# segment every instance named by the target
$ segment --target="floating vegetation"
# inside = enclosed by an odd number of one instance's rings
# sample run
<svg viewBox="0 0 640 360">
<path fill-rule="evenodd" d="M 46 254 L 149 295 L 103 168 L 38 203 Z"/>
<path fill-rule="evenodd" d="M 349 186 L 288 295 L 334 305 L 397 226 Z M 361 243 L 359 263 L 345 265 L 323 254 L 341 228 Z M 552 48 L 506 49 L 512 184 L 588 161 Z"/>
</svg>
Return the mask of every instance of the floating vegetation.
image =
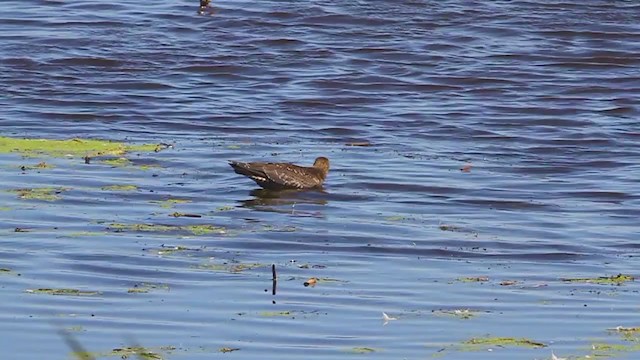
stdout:
<svg viewBox="0 0 640 360">
<path fill-rule="evenodd" d="M 196 236 L 210 234 L 214 233 L 219 234 L 225 234 L 226 232 L 225 228 L 207 224 L 195 225 L 173 225 L 151 224 L 132 224 L 110 223 L 107 229 L 117 232 L 131 231 L 140 232 L 189 232 Z"/>
<path fill-rule="evenodd" d="M 42 288 L 37 289 L 28 289 L 24 292 L 35 294 L 59 295 L 62 296 L 91 296 L 100 295 L 102 292 L 94 291 L 86 291 L 75 289 L 68 289 L 64 288 L 58 289 Z"/>
<path fill-rule="evenodd" d="M 9 190 L 12 192 L 17 194 L 19 199 L 28 200 L 53 201 L 59 200 L 61 197 L 58 195 L 61 193 L 68 190 L 64 188 L 25 188 L 23 189 Z"/>
<path fill-rule="evenodd" d="M 388 221 L 393 222 L 406 220 L 408 219 L 404 216 L 398 215 L 394 216 L 389 216 L 384 218 L 385 221 Z"/>
<path fill-rule="evenodd" d="M 634 281 L 634 277 L 629 275 L 621 274 L 616 275 L 608 277 L 584 278 L 568 278 L 560 279 L 565 282 L 585 283 L 589 283 L 603 285 L 621 285 L 627 282 Z"/>
<path fill-rule="evenodd" d="M 499 283 L 500 286 L 510 286 L 518 284 L 518 281 L 516 280 L 504 280 Z"/>
<path fill-rule="evenodd" d="M 115 191 L 122 192 L 135 191 L 139 188 L 135 185 L 108 185 L 110 186 L 105 186 L 101 188 L 101 190 L 108 191 Z"/>
<path fill-rule="evenodd" d="M 440 224 L 439 227 L 439 229 L 443 231 L 460 232 L 464 232 L 465 230 L 461 227 L 455 225 L 445 224 Z"/>
<path fill-rule="evenodd" d="M 10 207 L 0 206 L 0 211 L 11 211 L 12 209 Z"/>
<path fill-rule="evenodd" d="M 263 225 L 263 229 L 264 231 L 275 232 L 293 232 L 297 231 L 297 228 L 293 226 L 275 227 L 271 225 Z"/>
<path fill-rule="evenodd" d="M 65 236 L 72 237 L 86 237 L 101 236 L 107 234 L 106 232 L 99 232 L 83 231 L 79 231 L 81 232 L 76 232 L 70 233 L 67 235 Z"/>
<path fill-rule="evenodd" d="M 640 327 L 626 327 L 618 326 L 618 327 L 611 329 L 607 329 L 611 332 L 615 332 L 621 335 L 624 340 L 629 341 L 640 341 Z"/>
<path fill-rule="evenodd" d="M 275 311 L 271 311 L 269 312 L 261 312 L 259 315 L 263 317 L 290 317 L 295 315 L 297 313 L 294 311 L 281 311 L 279 312 Z"/>
<path fill-rule="evenodd" d="M 373 145 L 368 141 L 357 141 L 355 142 L 351 142 L 345 143 L 346 146 L 357 147 L 368 147 Z"/>
<path fill-rule="evenodd" d="M 463 342 L 464 348 L 465 350 L 469 350 L 471 351 L 483 349 L 494 346 L 503 347 L 511 346 L 531 348 L 542 348 L 547 346 L 546 344 L 525 338 L 499 337 L 482 337 L 480 338 L 473 338 Z"/>
<path fill-rule="evenodd" d="M 131 165 L 132 163 L 129 159 L 122 157 L 117 158 L 102 160 L 101 163 L 114 167 L 123 167 Z"/>
<path fill-rule="evenodd" d="M 456 279 L 457 281 L 462 282 L 485 282 L 489 281 L 489 277 L 485 276 L 479 276 L 477 277 L 460 277 Z"/>
<path fill-rule="evenodd" d="M 127 292 L 130 293 L 147 293 L 154 290 L 163 290 L 168 291 L 170 290 L 169 285 L 165 284 L 149 283 L 139 283 L 141 284 L 136 284 L 131 288 L 129 288 Z"/>
<path fill-rule="evenodd" d="M 203 217 L 202 216 L 197 214 L 183 213 L 178 212 L 174 212 L 174 213 L 168 215 L 170 216 L 178 218 L 179 217 L 199 218 Z"/>
<path fill-rule="evenodd" d="M 167 246 L 163 245 L 158 249 L 147 249 L 147 251 L 149 251 L 158 255 L 169 255 L 180 252 L 193 251 L 200 251 L 200 249 L 198 248 L 191 248 L 183 246 Z"/>
<path fill-rule="evenodd" d="M 230 264 L 226 263 L 223 264 L 201 264 L 195 267 L 204 270 L 219 271 L 223 271 L 233 273 L 239 273 L 248 270 L 264 267 L 270 266 L 266 264 L 254 263 L 232 263 Z"/>
<path fill-rule="evenodd" d="M 233 348 L 227 347 L 223 347 L 217 350 L 222 353 L 227 353 L 240 350 L 240 348 Z"/>
<path fill-rule="evenodd" d="M 622 352 L 635 352 L 640 351 L 640 343 L 634 343 L 628 344 L 601 343 L 594 343 L 590 346 L 592 351 L 588 358 L 597 358 L 612 357 L 617 355 Z"/>
<path fill-rule="evenodd" d="M 3 275 L 12 275 L 21 276 L 21 274 L 15 272 L 8 268 L 0 268 L 0 276 Z"/>
<path fill-rule="evenodd" d="M 345 283 L 349 281 L 346 281 L 337 279 L 329 278 L 323 278 L 311 277 L 302 284 L 306 287 L 309 286 L 313 287 L 317 284 L 319 283 L 334 282 L 341 282 Z"/>
<path fill-rule="evenodd" d="M 130 357 L 135 356 L 139 359 L 150 360 L 163 360 L 164 358 L 159 352 L 170 352 L 176 349 L 175 347 L 169 346 L 162 347 L 158 349 L 154 350 L 147 348 L 139 346 L 135 346 L 133 347 L 117 348 L 108 353 L 99 355 L 105 356 L 109 356 L 118 357 L 122 359 L 126 359 Z"/>
<path fill-rule="evenodd" d="M 359 354 L 364 354 L 371 353 L 379 351 L 378 349 L 367 347 L 354 347 L 349 349 L 348 348 L 347 352 Z"/>
<path fill-rule="evenodd" d="M 58 157 L 67 156 L 84 156 L 88 157 L 107 156 L 121 156 L 129 152 L 152 152 L 157 148 L 157 144 L 131 145 L 120 142 L 116 142 L 101 140 L 79 139 L 77 138 L 65 140 L 39 139 L 0 137 L 0 153 L 19 153 L 26 156 L 32 156 L 41 154 Z"/>
<path fill-rule="evenodd" d="M 470 319 L 474 317 L 478 314 L 485 311 L 466 309 L 457 309 L 447 310 L 442 309 L 438 310 L 434 310 L 433 312 L 437 315 L 441 315 L 454 317 L 459 319 L 463 319 L 465 320 Z"/>
<path fill-rule="evenodd" d="M 164 208 L 171 208 L 178 204 L 183 204 L 192 202 L 190 201 L 192 200 L 184 199 L 171 198 L 166 200 L 158 201 L 150 201 L 150 203 L 157 204 L 161 207 Z"/>
<path fill-rule="evenodd" d="M 231 206 L 221 206 L 223 207 L 219 207 L 215 210 L 218 212 L 230 211 L 235 209 L 235 207 Z"/>
<path fill-rule="evenodd" d="M 49 164 L 43 161 L 35 165 L 24 165 L 20 166 L 21 171 L 36 170 L 51 169 L 55 167 L 55 166 Z"/>
</svg>

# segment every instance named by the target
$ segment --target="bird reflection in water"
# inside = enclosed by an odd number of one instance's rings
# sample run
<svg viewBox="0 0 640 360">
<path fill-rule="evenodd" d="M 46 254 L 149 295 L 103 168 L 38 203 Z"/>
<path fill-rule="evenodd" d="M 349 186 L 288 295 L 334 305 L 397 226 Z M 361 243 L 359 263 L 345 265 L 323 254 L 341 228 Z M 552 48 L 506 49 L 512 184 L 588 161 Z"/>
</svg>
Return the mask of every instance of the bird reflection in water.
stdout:
<svg viewBox="0 0 640 360">
<path fill-rule="evenodd" d="M 323 206 L 328 204 L 326 193 L 322 188 L 306 191 L 290 190 L 285 190 L 277 191 L 262 189 L 253 189 L 250 193 L 253 198 L 239 201 L 243 207 L 261 211 L 284 213 L 298 216 L 313 217 L 324 217 L 324 213 L 317 211 L 300 210 L 299 205 L 319 205 Z"/>
</svg>

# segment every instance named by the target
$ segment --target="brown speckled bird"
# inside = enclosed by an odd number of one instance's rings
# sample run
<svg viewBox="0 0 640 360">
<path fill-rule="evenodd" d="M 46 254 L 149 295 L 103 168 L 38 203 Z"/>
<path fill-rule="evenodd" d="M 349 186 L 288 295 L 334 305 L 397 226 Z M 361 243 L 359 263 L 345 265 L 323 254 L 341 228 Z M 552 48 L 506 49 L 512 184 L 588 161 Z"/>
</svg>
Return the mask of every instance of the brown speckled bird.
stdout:
<svg viewBox="0 0 640 360">
<path fill-rule="evenodd" d="M 300 166 L 289 163 L 245 162 L 229 161 L 229 163 L 236 173 L 249 177 L 259 185 L 264 188 L 270 190 L 301 189 L 306 189 L 319 188 L 323 183 L 329 171 L 329 160 L 324 157 L 316 158 L 312 167 L 308 167 Z"/>
</svg>

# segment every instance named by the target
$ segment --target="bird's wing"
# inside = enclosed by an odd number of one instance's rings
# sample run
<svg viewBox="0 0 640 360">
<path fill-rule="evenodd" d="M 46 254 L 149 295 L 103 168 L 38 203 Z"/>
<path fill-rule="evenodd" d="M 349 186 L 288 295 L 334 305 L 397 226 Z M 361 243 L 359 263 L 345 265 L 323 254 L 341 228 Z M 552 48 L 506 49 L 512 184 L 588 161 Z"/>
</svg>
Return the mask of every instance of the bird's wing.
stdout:
<svg viewBox="0 0 640 360">
<path fill-rule="evenodd" d="M 292 187 L 301 189 L 304 188 L 312 188 L 321 185 L 322 179 L 315 174 L 312 169 L 302 167 L 290 164 L 268 164 L 262 169 L 267 176 L 272 182 L 288 187 Z"/>
</svg>

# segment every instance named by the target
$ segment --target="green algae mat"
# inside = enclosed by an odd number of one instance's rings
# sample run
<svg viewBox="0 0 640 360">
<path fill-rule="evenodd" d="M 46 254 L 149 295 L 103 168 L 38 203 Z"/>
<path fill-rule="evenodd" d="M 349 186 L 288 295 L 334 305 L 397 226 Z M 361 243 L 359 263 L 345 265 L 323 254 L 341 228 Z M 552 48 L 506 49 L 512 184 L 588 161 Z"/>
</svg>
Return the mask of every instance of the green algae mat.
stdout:
<svg viewBox="0 0 640 360">
<path fill-rule="evenodd" d="M 134 145 L 121 142 L 91 139 L 82 139 L 76 138 L 64 140 L 46 139 L 22 138 L 0 137 L 0 154 L 7 153 L 17 153 L 25 156 L 44 155 L 52 156 L 56 157 L 71 156 L 95 157 L 100 156 L 121 156 L 129 152 L 147 152 L 156 151 L 160 148 L 158 144 L 150 144 Z"/>
</svg>

